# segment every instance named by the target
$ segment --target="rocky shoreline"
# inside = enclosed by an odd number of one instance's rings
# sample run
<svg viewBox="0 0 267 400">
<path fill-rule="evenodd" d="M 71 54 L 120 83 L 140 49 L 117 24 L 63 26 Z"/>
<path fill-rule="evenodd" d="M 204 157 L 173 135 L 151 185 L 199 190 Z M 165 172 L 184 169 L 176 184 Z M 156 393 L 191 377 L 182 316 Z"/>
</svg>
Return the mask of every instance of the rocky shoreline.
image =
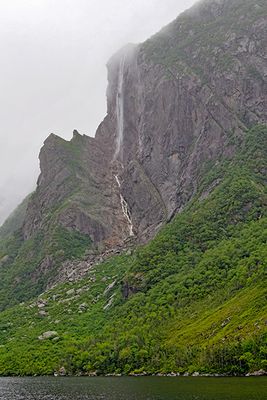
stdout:
<svg viewBox="0 0 267 400">
<path fill-rule="evenodd" d="M 246 374 L 214 373 L 205 373 L 195 372 L 191 373 L 187 372 L 181 373 L 177 373 L 173 372 L 169 373 L 148 373 L 144 372 L 140 373 L 129 373 L 129 375 L 112 373 L 108 374 L 98 374 L 96 371 L 91 373 L 75 375 L 76 376 L 99 377 L 97 376 L 110 377 L 147 377 L 151 376 L 156 377 L 252 377 L 267 376 L 267 371 L 261 369 L 261 370 L 250 372 Z M 54 373 L 54 376 L 72 376 L 67 373 L 63 367 L 59 371 Z"/>
</svg>

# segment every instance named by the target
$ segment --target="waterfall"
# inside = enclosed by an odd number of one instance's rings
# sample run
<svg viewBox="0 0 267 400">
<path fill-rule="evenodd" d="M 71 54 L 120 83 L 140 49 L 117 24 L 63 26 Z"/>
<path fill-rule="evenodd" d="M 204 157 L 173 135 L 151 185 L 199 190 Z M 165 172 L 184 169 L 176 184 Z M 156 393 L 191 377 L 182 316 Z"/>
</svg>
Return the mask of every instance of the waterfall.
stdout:
<svg viewBox="0 0 267 400">
<path fill-rule="evenodd" d="M 122 57 L 119 68 L 118 79 L 117 89 L 116 102 L 116 107 L 117 127 L 117 131 L 116 148 L 113 160 L 117 159 L 120 154 L 123 159 L 122 148 L 124 129 L 124 95 L 123 91 L 124 77 L 124 69 L 125 59 L 126 58 Z"/>
<path fill-rule="evenodd" d="M 128 223 L 129 229 L 129 236 L 134 236 L 133 228 L 133 224 L 131 218 L 129 209 L 128 205 L 126 201 L 120 191 L 120 198 L 121 206 L 123 214 L 126 219 Z M 118 175 L 115 175 L 115 179 L 119 189 L 121 188 L 121 184 L 119 180 Z"/>
</svg>

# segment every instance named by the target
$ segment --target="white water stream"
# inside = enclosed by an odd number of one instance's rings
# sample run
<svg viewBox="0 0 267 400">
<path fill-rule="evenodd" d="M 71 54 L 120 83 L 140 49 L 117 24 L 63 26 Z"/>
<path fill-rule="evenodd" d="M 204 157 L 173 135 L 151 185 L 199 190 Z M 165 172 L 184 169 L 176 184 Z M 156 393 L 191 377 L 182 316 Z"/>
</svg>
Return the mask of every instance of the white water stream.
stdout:
<svg viewBox="0 0 267 400">
<path fill-rule="evenodd" d="M 124 79 L 124 72 L 125 58 L 123 57 L 120 62 L 118 77 L 117 95 L 116 98 L 116 105 L 117 127 L 117 136 L 116 149 L 114 155 L 114 160 L 116 160 L 120 154 L 122 160 L 123 157 L 122 150 L 123 139 L 124 129 L 124 95 L 123 91 Z"/>
<path fill-rule="evenodd" d="M 129 234 L 130 236 L 134 236 L 133 228 L 133 224 L 131 218 L 128 205 L 121 193 L 120 194 L 120 198 L 121 206 L 123 214 L 126 219 L 128 223 L 129 229 Z M 121 188 L 121 184 L 119 180 L 118 175 L 115 175 L 115 179 L 119 189 Z"/>
<path fill-rule="evenodd" d="M 121 163 L 123 160 L 123 147 L 124 125 L 124 95 L 123 91 L 124 81 L 124 75 L 125 57 L 121 58 L 119 67 L 117 88 L 116 103 L 117 130 L 116 147 L 113 159 L 113 161 L 117 161 L 120 156 Z M 117 185 L 120 191 L 120 200 L 122 212 L 124 216 L 128 223 L 129 229 L 129 235 L 134 237 L 133 226 L 129 209 L 127 202 L 124 198 L 121 193 L 121 183 L 118 177 L 118 175 L 114 175 Z"/>
</svg>

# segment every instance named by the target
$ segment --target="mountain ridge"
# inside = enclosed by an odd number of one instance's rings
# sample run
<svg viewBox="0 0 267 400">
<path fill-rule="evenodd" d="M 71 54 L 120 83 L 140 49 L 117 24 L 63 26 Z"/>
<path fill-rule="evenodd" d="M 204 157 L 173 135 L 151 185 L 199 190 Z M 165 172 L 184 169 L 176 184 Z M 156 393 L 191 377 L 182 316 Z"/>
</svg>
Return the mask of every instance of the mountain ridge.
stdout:
<svg viewBox="0 0 267 400">
<path fill-rule="evenodd" d="M 179 16 L 173 23 L 141 45 L 127 45 L 111 58 L 108 64 L 107 114 L 93 138 L 81 135 L 76 131 L 69 142 L 52 134 L 46 140 L 40 154 L 41 173 L 37 183 L 37 189 L 30 198 L 21 234 L 25 243 L 41 236 L 44 250 L 43 260 L 35 260 L 35 274 L 45 266 L 44 275 L 56 269 L 67 259 L 63 254 L 59 259 L 49 252 L 50 239 L 58 228 L 71 238 L 76 231 L 91 243 L 96 252 L 104 252 L 123 247 L 130 237 L 130 224 L 136 243 L 144 243 L 155 236 L 161 226 L 182 210 L 198 190 L 199 184 L 207 167 L 225 158 L 231 159 L 242 141 L 246 130 L 251 126 L 266 121 L 266 69 L 262 55 L 266 49 L 264 39 L 266 31 L 266 4 L 257 1 L 259 8 L 255 8 L 254 0 L 243 2 L 201 2 Z M 215 19 L 222 19 L 218 29 Z M 215 5 L 206 12 L 207 4 Z M 251 13 L 246 14 L 248 7 L 252 7 Z M 239 25 L 233 22 L 239 17 Z M 51 280 L 42 276 L 41 280 Z M 212 14 L 217 8 L 216 17 Z"/>
<path fill-rule="evenodd" d="M 4 328 L 0 350 L 0 374 L 51 374 L 64 366 L 68 374 L 153 373 L 221 372 L 243 374 L 256 369 L 266 369 L 266 208 L 266 124 L 267 120 L 266 57 L 267 4 L 263 0 L 228 1 L 207 0 L 197 4 L 143 44 L 126 46 L 108 61 L 107 114 L 93 138 L 74 132 L 71 140 L 67 141 L 51 133 L 40 152 L 41 171 L 36 190 L 30 197 L 24 221 L 3 236 L 0 242 L 0 320 Z M 46 340 L 46 331 L 55 333 Z"/>
</svg>

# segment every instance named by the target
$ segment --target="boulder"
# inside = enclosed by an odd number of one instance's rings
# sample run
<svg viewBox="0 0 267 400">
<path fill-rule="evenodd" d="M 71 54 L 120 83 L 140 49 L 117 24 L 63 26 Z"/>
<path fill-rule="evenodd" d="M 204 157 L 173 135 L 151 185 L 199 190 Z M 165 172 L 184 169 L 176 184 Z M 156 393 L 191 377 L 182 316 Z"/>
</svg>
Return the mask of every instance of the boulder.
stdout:
<svg viewBox="0 0 267 400">
<path fill-rule="evenodd" d="M 43 333 L 37 338 L 40 340 L 44 340 L 51 339 L 58 336 L 58 333 L 55 331 L 47 331 Z"/>
<path fill-rule="evenodd" d="M 260 370 L 248 373 L 249 374 L 246 374 L 247 377 L 252 376 L 266 376 L 267 374 L 267 372 L 265 370 L 261 369 Z"/>
</svg>

